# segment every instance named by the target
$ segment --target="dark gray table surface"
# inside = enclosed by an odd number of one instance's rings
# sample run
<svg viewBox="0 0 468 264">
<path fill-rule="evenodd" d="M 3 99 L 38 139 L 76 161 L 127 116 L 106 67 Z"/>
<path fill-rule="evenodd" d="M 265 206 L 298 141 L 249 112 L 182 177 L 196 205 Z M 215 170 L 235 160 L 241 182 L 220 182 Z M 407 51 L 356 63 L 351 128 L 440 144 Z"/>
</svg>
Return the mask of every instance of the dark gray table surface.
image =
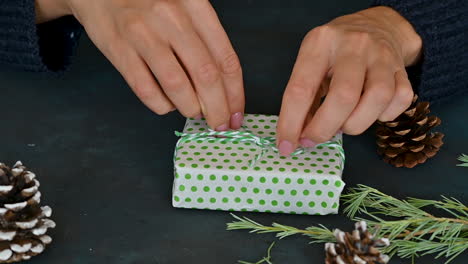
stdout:
<svg viewBox="0 0 468 264">
<path fill-rule="evenodd" d="M 144 107 L 133 94 L 120 76 L 87 38 L 83 38 L 71 70 L 59 78 L 39 74 L 5 71 L 0 73 L 2 127 L 0 131 L 0 160 L 9 164 L 21 159 L 31 170 L 36 172 L 42 184 L 43 203 L 52 206 L 57 227 L 51 233 L 55 241 L 44 253 L 29 262 L 34 264 L 129 263 L 175 264 L 184 263 L 235 263 L 239 259 L 253 261 L 262 257 L 267 247 L 274 239 L 273 235 L 253 235 L 243 231 L 225 231 L 225 224 L 233 219 L 227 212 L 178 209 L 171 207 L 171 193 L 173 172 L 172 155 L 176 140 L 173 131 L 183 127 L 184 119 L 175 112 L 165 116 L 157 116 Z M 311 28 L 326 22 L 336 16 L 356 11 L 367 6 L 368 1 L 287 1 L 239 0 L 235 1 L 213 1 L 241 59 L 244 71 L 248 113 L 278 114 L 282 92 L 287 81 L 302 37 Z M 344 137 L 347 160 L 343 178 L 350 187 L 361 182 L 398 197 L 410 196 L 436 199 L 442 194 L 455 197 L 467 203 L 468 169 L 455 166 L 457 156 L 464 151 L 468 152 L 468 125 L 466 121 L 468 98 L 460 98 L 450 103 L 433 107 L 432 111 L 442 118 L 444 124 L 438 129 L 446 134 L 445 144 L 440 154 L 426 164 L 410 170 L 393 168 L 382 162 L 375 153 L 375 141 L 372 130 L 358 137 Z M 280 241 L 273 252 L 274 263 L 323 263 L 323 245 L 308 245 L 306 237 L 292 237 Z M 266 224 L 274 221 L 300 227 L 321 223 L 330 227 L 351 228 L 352 224 L 344 215 L 320 216 L 238 213 Z M 443 263 L 426 256 L 416 263 Z M 452 262 L 456 264 L 468 263 L 466 254 Z M 394 258 L 391 263 L 411 263 Z"/>
</svg>

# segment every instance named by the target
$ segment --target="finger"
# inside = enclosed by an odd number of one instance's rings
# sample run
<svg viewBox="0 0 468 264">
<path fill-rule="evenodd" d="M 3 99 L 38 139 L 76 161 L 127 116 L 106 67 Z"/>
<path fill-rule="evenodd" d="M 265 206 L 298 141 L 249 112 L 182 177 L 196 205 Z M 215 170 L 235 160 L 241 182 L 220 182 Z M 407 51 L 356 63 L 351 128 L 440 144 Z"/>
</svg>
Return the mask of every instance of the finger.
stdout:
<svg viewBox="0 0 468 264">
<path fill-rule="evenodd" d="M 342 126 L 346 120 L 350 115 L 358 103 L 363 87 L 366 69 L 366 65 L 361 56 L 339 56 L 334 66 L 333 73 L 328 93 L 323 103 L 317 111 L 312 120 L 304 129 L 302 136 L 310 140 L 315 143 L 321 143 L 326 141 L 333 137 Z"/>
<path fill-rule="evenodd" d="M 208 1 L 183 1 L 191 12 L 187 12 L 192 16 L 192 22 L 200 37 L 206 45 L 213 56 L 221 72 L 222 77 L 231 115 L 230 120 L 230 128 L 237 129 L 242 126 L 245 101 L 243 81 L 241 66 L 237 55 L 234 50 L 230 41 L 214 9 Z M 204 19 L 198 19 L 201 15 Z"/>
<path fill-rule="evenodd" d="M 119 45 L 112 45 L 111 48 L 105 49 L 101 49 L 105 55 L 119 72 L 120 72 L 128 84 L 140 100 L 151 110 L 157 114 L 162 115 L 175 110 L 174 106 L 163 92 L 155 80 L 152 73 L 141 57 L 137 53 L 130 45 L 123 43 Z"/>
<path fill-rule="evenodd" d="M 326 78 L 325 78 L 320 87 L 315 97 L 311 107 L 306 117 L 306 119 L 304 123 L 306 127 L 306 125 L 311 122 L 315 113 L 318 109 L 319 108 L 322 101 L 328 90 L 329 84 L 330 83 L 328 79 Z M 301 138 L 299 141 L 302 146 L 305 147 L 313 147 L 317 144 L 315 143 L 309 139 L 305 138 Z"/>
<path fill-rule="evenodd" d="M 379 117 L 379 120 L 384 122 L 391 121 L 398 117 L 402 113 L 411 105 L 414 94 L 412 87 L 405 70 L 401 69 L 395 73 L 395 94 L 387 108 L 384 111 Z"/>
<path fill-rule="evenodd" d="M 218 130 L 227 130 L 229 127 L 230 117 L 230 113 L 223 83 L 220 72 L 215 61 L 206 46 L 191 26 L 186 24 L 182 33 L 174 35 L 174 32 L 170 34 L 170 41 L 174 50 L 187 70 L 193 83 L 201 105 L 203 114 L 207 120 L 209 126 Z"/>
<path fill-rule="evenodd" d="M 140 39 L 135 42 L 140 53 L 153 72 L 166 95 L 176 107 L 181 114 L 186 117 L 196 117 L 201 115 L 201 108 L 197 96 L 187 75 L 169 46 L 153 37 L 148 36 L 146 39 Z"/>
<path fill-rule="evenodd" d="M 357 135 L 362 133 L 374 123 L 387 107 L 393 98 L 395 91 L 394 67 L 384 64 L 376 64 L 369 68 L 364 86 L 364 92 L 358 105 L 342 127 L 344 133 L 352 135 Z"/>
<path fill-rule="evenodd" d="M 281 155 L 288 156 L 294 151 L 297 146 L 298 140 L 304 126 L 304 122 L 313 102 L 318 89 L 326 73 L 328 66 L 328 59 L 324 41 L 312 34 L 305 38 L 301 47 L 291 76 L 284 93 L 281 108 L 277 130 L 278 146 Z"/>
</svg>

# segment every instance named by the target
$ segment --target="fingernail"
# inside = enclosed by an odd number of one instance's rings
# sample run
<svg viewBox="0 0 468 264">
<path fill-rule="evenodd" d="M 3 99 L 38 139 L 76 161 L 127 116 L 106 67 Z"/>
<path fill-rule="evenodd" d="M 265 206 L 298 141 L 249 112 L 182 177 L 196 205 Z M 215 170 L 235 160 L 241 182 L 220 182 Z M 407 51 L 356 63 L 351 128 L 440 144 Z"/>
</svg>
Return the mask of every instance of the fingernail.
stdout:
<svg viewBox="0 0 468 264">
<path fill-rule="evenodd" d="M 198 115 L 193 118 L 195 119 L 201 119 L 203 117 L 202 114 L 198 114 Z"/>
<path fill-rule="evenodd" d="M 279 145 L 279 149 L 280 155 L 285 156 L 289 156 L 294 150 L 293 144 L 290 142 L 286 140 L 282 140 Z"/>
<path fill-rule="evenodd" d="M 237 112 L 231 116 L 230 123 L 232 129 L 239 129 L 242 125 L 244 117 L 242 113 L 241 112 Z"/>
<path fill-rule="evenodd" d="M 301 138 L 300 140 L 300 144 L 304 147 L 315 147 L 317 144 L 311 140 L 307 138 Z"/>
<path fill-rule="evenodd" d="M 226 124 L 225 124 L 218 126 L 216 129 L 216 131 L 227 131 L 229 128 L 230 127 Z"/>
<path fill-rule="evenodd" d="M 337 134 L 343 134 L 343 131 L 341 129 L 337 131 Z"/>
</svg>

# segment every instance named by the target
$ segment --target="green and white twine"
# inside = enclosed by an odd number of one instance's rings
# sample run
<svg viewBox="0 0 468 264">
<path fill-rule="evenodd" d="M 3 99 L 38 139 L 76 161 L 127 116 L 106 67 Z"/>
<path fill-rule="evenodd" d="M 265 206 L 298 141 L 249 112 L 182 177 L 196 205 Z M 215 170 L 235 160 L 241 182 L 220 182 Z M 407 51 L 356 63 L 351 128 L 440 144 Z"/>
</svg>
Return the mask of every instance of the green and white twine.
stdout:
<svg viewBox="0 0 468 264">
<path fill-rule="evenodd" d="M 268 136 L 263 138 L 246 129 L 244 130 L 220 131 L 209 130 L 208 132 L 190 133 L 182 133 L 175 130 L 175 136 L 181 137 L 177 143 L 174 155 L 174 159 L 176 158 L 178 147 L 188 141 L 195 140 L 214 140 L 220 142 L 250 142 L 261 148 L 261 152 L 254 157 L 253 159 L 249 160 L 249 166 L 253 167 L 258 161 L 262 159 L 266 152 L 270 149 L 277 153 L 278 153 L 278 149 L 276 146 L 276 138 Z M 335 147 L 339 152 L 343 164 L 345 159 L 345 155 L 341 140 L 332 140 L 317 145 L 316 147 L 320 146 L 329 147 Z M 299 147 L 290 155 L 295 156 L 305 153 L 305 148 Z"/>
</svg>

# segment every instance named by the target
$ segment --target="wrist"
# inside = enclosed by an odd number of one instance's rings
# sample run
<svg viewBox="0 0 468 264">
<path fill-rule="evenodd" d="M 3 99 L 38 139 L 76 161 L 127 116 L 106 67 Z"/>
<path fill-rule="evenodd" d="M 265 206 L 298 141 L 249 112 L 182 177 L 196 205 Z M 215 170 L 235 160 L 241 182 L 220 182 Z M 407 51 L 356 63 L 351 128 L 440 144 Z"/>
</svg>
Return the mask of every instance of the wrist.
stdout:
<svg viewBox="0 0 468 264">
<path fill-rule="evenodd" d="M 67 0 L 35 0 L 35 4 L 36 22 L 37 24 L 45 22 L 62 17 L 62 16 L 71 15 L 72 13 Z"/>
<path fill-rule="evenodd" d="M 405 64 L 405 66 L 410 66 L 416 63 L 420 58 L 422 50 L 422 39 L 409 22 L 395 10 L 389 7 L 382 6 L 378 6 L 367 10 L 373 13 L 374 17 L 391 32 L 401 49 L 401 53 Z"/>
<path fill-rule="evenodd" d="M 422 40 L 418 33 L 417 33 L 412 25 L 402 16 L 396 11 L 390 8 L 388 8 L 390 12 L 399 17 L 395 21 L 395 28 L 399 29 L 397 33 L 402 50 L 403 58 L 406 66 L 410 66 L 416 63 L 419 59 L 421 55 L 422 47 Z"/>
</svg>

